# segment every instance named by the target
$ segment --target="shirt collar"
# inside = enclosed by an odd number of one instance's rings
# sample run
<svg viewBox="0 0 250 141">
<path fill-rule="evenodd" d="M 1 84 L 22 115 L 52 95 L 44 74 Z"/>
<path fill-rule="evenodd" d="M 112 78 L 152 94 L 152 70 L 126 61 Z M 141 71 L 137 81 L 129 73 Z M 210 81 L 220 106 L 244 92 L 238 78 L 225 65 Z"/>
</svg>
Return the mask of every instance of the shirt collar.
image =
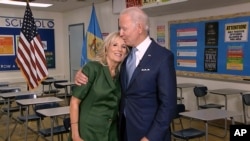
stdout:
<svg viewBox="0 0 250 141">
<path fill-rule="evenodd" d="M 142 41 L 136 48 L 138 49 L 137 53 L 138 51 L 138 58 L 140 61 L 148 48 L 152 41 L 149 37 L 148 35 L 147 38 L 146 37 L 144 41 Z"/>
</svg>

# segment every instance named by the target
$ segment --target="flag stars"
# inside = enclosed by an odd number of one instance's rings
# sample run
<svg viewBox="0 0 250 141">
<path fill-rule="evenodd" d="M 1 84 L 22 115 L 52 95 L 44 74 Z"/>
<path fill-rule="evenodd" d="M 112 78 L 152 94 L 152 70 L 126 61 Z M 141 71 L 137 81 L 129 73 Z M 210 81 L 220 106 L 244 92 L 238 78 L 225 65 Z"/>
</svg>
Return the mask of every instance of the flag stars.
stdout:
<svg viewBox="0 0 250 141">
<path fill-rule="evenodd" d="M 38 34 L 34 20 L 34 17 L 32 15 L 31 9 L 28 7 L 25 13 L 25 15 L 23 21 L 22 29 L 21 30 L 24 35 L 29 42 Z"/>
</svg>

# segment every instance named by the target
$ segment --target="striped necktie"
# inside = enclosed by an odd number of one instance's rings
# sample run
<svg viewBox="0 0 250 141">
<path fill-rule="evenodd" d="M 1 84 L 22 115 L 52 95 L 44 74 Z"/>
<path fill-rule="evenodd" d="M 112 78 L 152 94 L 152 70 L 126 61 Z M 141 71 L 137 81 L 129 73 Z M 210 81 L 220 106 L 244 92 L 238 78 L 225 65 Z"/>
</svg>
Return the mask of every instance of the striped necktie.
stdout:
<svg viewBox="0 0 250 141">
<path fill-rule="evenodd" d="M 129 83 L 133 73 L 136 67 L 136 54 L 135 54 L 137 50 L 137 48 L 133 47 L 128 57 L 126 66 L 127 74 L 127 85 Z"/>
</svg>

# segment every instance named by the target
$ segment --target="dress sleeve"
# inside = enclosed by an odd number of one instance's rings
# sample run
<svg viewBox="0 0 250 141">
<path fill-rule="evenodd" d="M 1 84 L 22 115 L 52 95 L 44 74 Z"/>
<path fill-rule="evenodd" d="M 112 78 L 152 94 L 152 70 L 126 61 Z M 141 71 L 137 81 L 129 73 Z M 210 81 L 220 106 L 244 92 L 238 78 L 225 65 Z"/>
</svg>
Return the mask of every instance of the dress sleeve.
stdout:
<svg viewBox="0 0 250 141">
<path fill-rule="evenodd" d="M 90 62 L 88 63 L 87 64 L 83 66 L 82 71 L 88 78 L 88 83 L 85 85 L 78 86 L 78 85 L 73 88 L 73 92 L 72 95 L 77 98 L 83 100 L 87 96 L 90 89 L 95 79 L 96 75 L 95 67 L 95 63 Z"/>
</svg>

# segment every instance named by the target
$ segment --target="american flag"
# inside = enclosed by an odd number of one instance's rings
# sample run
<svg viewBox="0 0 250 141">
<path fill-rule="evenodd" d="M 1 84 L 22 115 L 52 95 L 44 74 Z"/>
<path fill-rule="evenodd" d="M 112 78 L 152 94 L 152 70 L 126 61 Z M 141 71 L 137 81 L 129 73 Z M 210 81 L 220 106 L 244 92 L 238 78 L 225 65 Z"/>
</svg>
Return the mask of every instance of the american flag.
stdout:
<svg viewBox="0 0 250 141">
<path fill-rule="evenodd" d="M 23 74 L 26 80 L 29 90 L 33 89 L 39 86 L 40 82 L 48 76 L 48 72 L 45 55 L 41 40 L 36 27 L 33 15 L 28 2 L 27 3 L 26 8 L 24 16 L 21 30 L 20 35 L 18 47 L 17 54 L 16 62 L 18 66 Z"/>
</svg>

